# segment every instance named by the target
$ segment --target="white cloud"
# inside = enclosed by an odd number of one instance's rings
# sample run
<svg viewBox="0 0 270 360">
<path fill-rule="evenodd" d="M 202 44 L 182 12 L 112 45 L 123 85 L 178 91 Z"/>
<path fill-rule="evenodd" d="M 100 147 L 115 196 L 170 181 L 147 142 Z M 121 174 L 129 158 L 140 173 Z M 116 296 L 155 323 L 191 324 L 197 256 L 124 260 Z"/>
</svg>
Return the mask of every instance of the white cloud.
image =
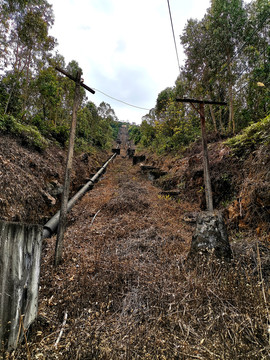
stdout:
<svg viewBox="0 0 270 360">
<path fill-rule="evenodd" d="M 103 91 L 114 97 L 135 105 L 148 108 L 154 107 L 158 93 L 168 86 L 173 86 L 178 74 L 178 68 L 170 23 L 167 0 L 139 0 L 135 1 L 123 0 L 51 0 L 55 15 L 55 24 L 51 32 L 58 40 L 59 45 L 58 50 L 65 58 L 67 63 L 73 59 L 78 61 L 84 73 L 83 77 L 86 84 Z M 191 17 L 202 18 L 211 0 L 171 0 L 170 2 L 181 65 L 184 61 L 184 56 L 180 44 L 179 37 L 187 21 Z M 109 102 L 120 119 L 140 122 L 142 116 L 147 112 L 143 110 L 137 110 L 114 101 L 97 92 L 95 95 L 89 95 L 89 99 L 98 105 L 102 101 Z"/>
</svg>

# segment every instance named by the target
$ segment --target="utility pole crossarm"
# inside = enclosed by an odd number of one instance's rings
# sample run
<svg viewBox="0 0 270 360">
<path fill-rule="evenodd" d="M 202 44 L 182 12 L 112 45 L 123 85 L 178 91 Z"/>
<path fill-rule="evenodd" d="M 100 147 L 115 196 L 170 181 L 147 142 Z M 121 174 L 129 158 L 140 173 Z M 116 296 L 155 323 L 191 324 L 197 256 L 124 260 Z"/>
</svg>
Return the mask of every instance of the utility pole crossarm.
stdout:
<svg viewBox="0 0 270 360">
<path fill-rule="evenodd" d="M 185 103 L 191 103 L 204 104 L 219 105 L 223 106 L 221 105 L 227 105 L 227 103 L 226 102 L 222 102 L 207 100 L 187 99 L 189 98 L 176 98 L 177 103 L 178 102 Z"/>
<path fill-rule="evenodd" d="M 55 66 L 55 69 L 63 74 L 72 80 L 76 83 L 77 81 L 77 79 L 73 76 L 68 73 L 64 70 L 57 66 Z M 81 81 L 79 82 L 80 86 L 81 86 L 93 94 L 95 94 L 95 91 L 86 85 Z"/>
</svg>

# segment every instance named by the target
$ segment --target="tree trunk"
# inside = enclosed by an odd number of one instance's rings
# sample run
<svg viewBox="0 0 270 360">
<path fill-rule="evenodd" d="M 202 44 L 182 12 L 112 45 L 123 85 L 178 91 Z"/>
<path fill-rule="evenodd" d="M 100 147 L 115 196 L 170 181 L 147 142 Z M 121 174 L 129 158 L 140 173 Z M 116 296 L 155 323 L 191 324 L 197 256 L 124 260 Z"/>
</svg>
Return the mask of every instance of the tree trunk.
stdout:
<svg viewBox="0 0 270 360">
<path fill-rule="evenodd" d="M 233 97 L 233 90 L 232 77 L 231 64 L 230 60 L 230 56 L 228 56 L 228 66 L 229 84 L 229 125 L 228 130 L 230 131 L 228 132 L 233 131 L 233 134 L 235 134 L 235 125 L 234 116 Z"/>
<path fill-rule="evenodd" d="M 23 99 L 23 106 L 22 110 L 23 116 L 24 118 L 24 113 L 26 112 L 27 106 L 27 102 L 29 95 L 29 82 L 30 72 L 31 54 L 31 50 L 30 50 L 27 57 L 25 65 L 26 69 L 26 76 L 24 88 L 23 94 L 24 92 Z"/>
<path fill-rule="evenodd" d="M 218 133 L 218 131 L 217 127 L 215 114 L 213 109 L 212 105 L 209 105 L 211 115 L 213 122 L 215 133 Z"/>
<path fill-rule="evenodd" d="M 234 115 L 233 98 L 233 92 L 232 83 L 230 83 L 229 88 L 229 121 L 229 133 L 232 129 L 233 134 L 235 134 L 235 126 Z"/>
<path fill-rule="evenodd" d="M 219 118 L 219 122 L 221 130 L 222 133 L 225 134 L 225 130 L 224 125 L 222 122 L 222 109 L 220 109 Z"/>
<path fill-rule="evenodd" d="M 5 108 L 4 115 L 6 115 L 8 110 L 9 105 L 13 91 L 14 91 L 15 85 L 13 85 L 8 97 L 8 98 Z"/>
</svg>

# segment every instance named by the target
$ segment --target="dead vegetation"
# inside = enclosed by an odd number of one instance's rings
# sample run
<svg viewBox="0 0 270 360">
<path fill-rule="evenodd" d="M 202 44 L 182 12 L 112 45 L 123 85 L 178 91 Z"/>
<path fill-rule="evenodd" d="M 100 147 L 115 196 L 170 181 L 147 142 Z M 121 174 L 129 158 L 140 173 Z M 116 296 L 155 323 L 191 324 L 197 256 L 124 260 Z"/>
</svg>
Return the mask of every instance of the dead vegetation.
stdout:
<svg viewBox="0 0 270 360">
<path fill-rule="evenodd" d="M 197 211 L 198 207 L 183 197 L 177 203 L 168 197 L 159 196 L 159 190 L 140 176 L 138 167 L 131 167 L 127 160 L 118 158 L 102 180 L 74 209 L 70 215 L 70 224 L 65 239 L 65 261 L 56 270 L 53 266 L 54 238 L 45 240 L 41 273 L 39 317 L 28 336 L 29 354 L 24 343 L 8 358 L 13 359 L 85 359 L 177 359 L 181 360 L 200 359 L 253 359 L 270 359 L 268 302 L 270 294 L 268 286 L 270 250 L 262 244 L 258 247 L 256 241 L 238 234 L 232 239 L 233 261 L 228 265 L 210 258 L 207 262 L 193 264 L 187 263 L 186 259 L 193 230 L 190 224 L 183 221 L 186 212 Z M 63 331 L 59 344 L 55 345 L 62 327 Z M 66 326 L 62 323 L 67 312 Z"/>
<path fill-rule="evenodd" d="M 255 146 L 254 142 L 252 149 L 240 150 L 235 154 L 235 150 L 230 149 L 222 140 L 218 142 L 209 144 L 210 169 L 214 206 L 215 209 L 223 210 L 226 217 L 229 228 L 238 231 L 254 229 L 265 237 L 270 230 L 270 195 L 269 191 L 270 173 L 269 169 L 270 161 L 269 143 Z M 168 157 L 164 159 L 151 154 L 148 158 L 149 163 L 159 167 L 169 173 L 155 181 L 155 184 L 164 190 L 175 190 L 181 193 L 183 197 L 195 204 L 198 204 L 201 210 L 205 210 L 206 206 L 204 191 L 203 168 L 202 153 L 197 141 L 183 157 L 170 158 Z"/>
<path fill-rule="evenodd" d="M 64 174 L 64 167 L 66 160 L 66 155 L 64 150 L 54 145 L 52 145 L 41 153 L 25 147 L 21 146 L 18 139 L 5 135 L 0 135 L 0 216 L 2 220 L 44 224 L 50 217 L 54 215 L 59 208 Z M 72 193 L 76 192 L 80 186 L 86 182 L 85 180 L 93 170 L 107 158 L 107 153 L 89 156 L 84 153 L 82 157 L 76 156 L 74 160 L 74 166 L 72 176 Z"/>
</svg>

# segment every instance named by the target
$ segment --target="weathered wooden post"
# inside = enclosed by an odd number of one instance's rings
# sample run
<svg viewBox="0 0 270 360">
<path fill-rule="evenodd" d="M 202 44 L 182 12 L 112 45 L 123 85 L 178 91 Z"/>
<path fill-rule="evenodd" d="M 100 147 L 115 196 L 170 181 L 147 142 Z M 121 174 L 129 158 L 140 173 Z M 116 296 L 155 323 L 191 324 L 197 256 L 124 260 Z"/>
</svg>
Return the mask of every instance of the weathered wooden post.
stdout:
<svg viewBox="0 0 270 360">
<path fill-rule="evenodd" d="M 62 258 L 63 248 L 63 241 L 66 222 L 67 214 L 67 207 L 69 194 L 70 180 L 72 169 L 72 165 L 74 148 L 76 129 L 77 116 L 77 112 L 79 104 L 80 96 L 80 87 L 82 86 L 87 90 L 94 94 L 96 92 L 81 82 L 81 73 L 82 72 L 78 71 L 75 78 L 63 70 L 58 67 L 55 68 L 62 73 L 75 82 L 75 92 L 73 105 L 72 120 L 70 130 L 70 134 L 69 141 L 67 158 L 65 174 L 64 187 L 62 195 L 62 199 L 60 212 L 60 216 L 56 243 L 55 254 L 55 265 L 57 265 L 61 262 Z"/>
</svg>

